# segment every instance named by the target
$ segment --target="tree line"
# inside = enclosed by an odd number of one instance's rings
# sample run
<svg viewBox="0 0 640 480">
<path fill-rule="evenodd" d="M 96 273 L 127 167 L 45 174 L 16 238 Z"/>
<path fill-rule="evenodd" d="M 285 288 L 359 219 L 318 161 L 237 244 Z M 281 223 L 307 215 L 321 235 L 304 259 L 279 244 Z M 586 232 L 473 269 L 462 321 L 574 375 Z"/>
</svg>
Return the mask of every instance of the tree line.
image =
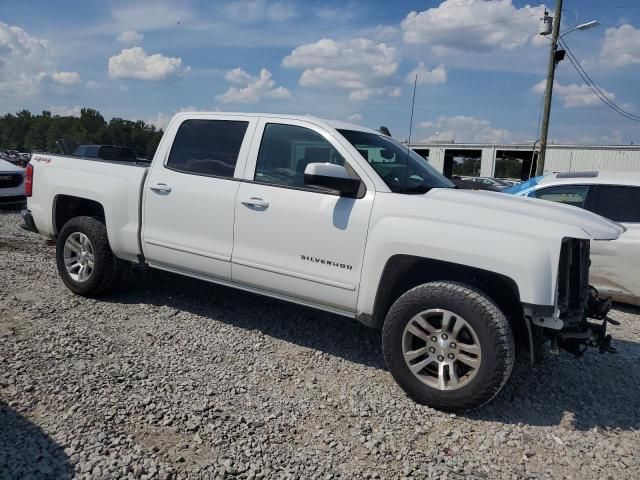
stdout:
<svg viewBox="0 0 640 480">
<path fill-rule="evenodd" d="M 152 159 L 163 132 L 164 131 L 142 121 L 131 121 L 116 117 L 107 122 L 97 109 L 82 108 L 79 117 L 53 115 L 48 111 L 44 111 L 39 115 L 35 115 L 26 110 L 0 117 L 0 150 L 6 149 L 24 151 L 42 151 L 60 153 L 55 141 L 61 138 L 70 138 L 81 144 L 98 144 L 124 146 L 133 149 L 138 157 Z"/>
</svg>

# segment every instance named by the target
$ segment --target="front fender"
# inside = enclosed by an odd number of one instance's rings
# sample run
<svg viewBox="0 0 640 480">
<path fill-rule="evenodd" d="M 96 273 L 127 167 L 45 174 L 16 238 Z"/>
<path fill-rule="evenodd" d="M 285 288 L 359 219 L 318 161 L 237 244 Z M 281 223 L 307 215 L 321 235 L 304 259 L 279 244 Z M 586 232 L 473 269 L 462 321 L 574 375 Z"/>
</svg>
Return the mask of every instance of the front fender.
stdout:
<svg viewBox="0 0 640 480">
<path fill-rule="evenodd" d="M 359 293 L 357 311 L 372 315 L 377 292 L 385 266 L 392 256 L 401 254 L 448 262 L 489 271 L 502 275 L 514 281 L 518 288 L 521 302 L 539 305 L 554 305 L 557 273 L 561 244 L 561 239 L 533 237 L 517 233 L 437 220 L 426 220 L 422 218 L 387 217 L 378 219 L 371 225 L 364 259 L 361 288 Z"/>
</svg>

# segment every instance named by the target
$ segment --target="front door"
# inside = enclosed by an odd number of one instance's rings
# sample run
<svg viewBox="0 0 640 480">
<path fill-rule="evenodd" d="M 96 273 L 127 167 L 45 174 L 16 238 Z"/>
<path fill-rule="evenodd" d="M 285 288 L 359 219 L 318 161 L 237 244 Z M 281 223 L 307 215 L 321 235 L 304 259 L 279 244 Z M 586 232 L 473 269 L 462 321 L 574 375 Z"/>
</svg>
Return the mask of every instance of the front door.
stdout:
<svg viewBox="0 0 640 480">
<path fill-rule="evenodd" d="M 354 311 L 356 302 L 369 219 L 374 197 L 373 187 L 362 188 L 359 198 L 345 198 L 329 192 L 307 187 L 304 183 L 304 170 L 309 163 L 331 163 L 344 165 L 351 174 L 365 180 L 365 175 L 358 166 L 348 163 L 349 153 L 328 133 L 306 121 L 291 121 L 261 120 L 256 131 L 256 140 L 249 158 L 244 182 L 240 186 L 236 208 L 236 222 L 232 274 L 233 281 L 284 294 L 302 300 L 341 310 Z"/>
<path fill-rule="evenodd" d="M 155 160 L 145 184 L 143 215 L 143 251 L 151 266 L 229 280 L 231 276 L 230 262 L 233 245 L 233 229 L 236 198 L 256 118 L 217 115 L 212 118 L 187 118 L 178 125 L 172 125 L 166 135 L 176 134 L 174 140 L 163 161 Z"/>
</svg>

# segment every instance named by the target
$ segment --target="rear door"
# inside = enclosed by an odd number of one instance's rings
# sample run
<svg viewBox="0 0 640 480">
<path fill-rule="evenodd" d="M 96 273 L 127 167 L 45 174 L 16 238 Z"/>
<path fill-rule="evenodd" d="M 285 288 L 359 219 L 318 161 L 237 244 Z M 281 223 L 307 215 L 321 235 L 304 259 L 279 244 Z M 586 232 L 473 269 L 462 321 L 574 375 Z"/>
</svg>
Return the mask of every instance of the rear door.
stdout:
<svg viewBox="0 0 640 480">
<path fill-rule="evenodd" d="M 236 197 L 256 121 L 254 117 L 216 115 L 185 119 L 172 123 L 166 135 L 175 135 L 173 143 L 164 153 L 164 158 L 155 159 L 145 185 L 143 208 L 143 251 L 150 265 L 160 268 L 189 272 L 220 279 L 231 279 L 230 261 L 233 245 L 233 231 Z"/>
<path fill-rule="evenodd" d="M 627 230 L 617 240 L 609 242 L 603 241 L 592 241 L 592 262 L 590 278 L 595 286 L 605 290 L 610 294 L 617 295 L 633 296 L 640 302 L 640 187 L 630 186 L 600 185 L 596 187 L 591 209 L 596 213 L 614 221 L 621 223 Z"/>
<path fill-rule="evenodd" d="M 240 186 L 236 214 L 235 242 L 233 256 L 233 281 L 238 282 L 340 310 L 354 311 L 369 220 L 374 198 L 373 184 L 357 163 L 351 161 L 348 152 L 336 138 L 310 122 L 289 120 L 263 119 L 258 126 L 244 181 Z M 352 176 L 362 179 L 364 185 L 358 198 L 347 198 L 306 186 L 303 179 L 306 166 L 317 161 L 344 165 Z"/>
</svg>

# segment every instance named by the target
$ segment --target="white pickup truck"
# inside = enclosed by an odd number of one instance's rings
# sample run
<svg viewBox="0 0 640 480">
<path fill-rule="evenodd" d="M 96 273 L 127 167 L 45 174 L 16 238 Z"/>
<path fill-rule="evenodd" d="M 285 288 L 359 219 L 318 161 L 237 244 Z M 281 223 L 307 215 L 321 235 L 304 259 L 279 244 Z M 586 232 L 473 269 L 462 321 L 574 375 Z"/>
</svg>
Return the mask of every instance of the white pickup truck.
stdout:
<svg viewBox="0 0 640 480">
<path fill-rule="evenodd" d="M 539 359 L 542 344 L 549 341 L 553 349 L 563 348 L 579 355 L 587 345 L 609 350 L 610 336 L 606 334 L 608 303 L 596 299 L 588 284 L 589 241 L 612 241 L 624 231 L 622 227 L 590 212 L 571 207 L 490 192 L 458 190 L 425 160 L 384 134 L 363 127 L 306 116 L 233 113 L 179 113 L 170 122 L 151 164 L 36 153 L 27 169 L 28 210 L 22 212 L 26 228 L 57 239 L 57 267 L 66 287 L 79 295 L 94 296 L 108 292 L 127 263 L 133 262 L 329 311 L 382 329 L 382 347 L 389 370 L 400 386 L 416 401 L 447 410 L 471 409 L 492 400 L 508 379 L 515 359 L 516 340 L 534 361 Z"/>
</svg>

